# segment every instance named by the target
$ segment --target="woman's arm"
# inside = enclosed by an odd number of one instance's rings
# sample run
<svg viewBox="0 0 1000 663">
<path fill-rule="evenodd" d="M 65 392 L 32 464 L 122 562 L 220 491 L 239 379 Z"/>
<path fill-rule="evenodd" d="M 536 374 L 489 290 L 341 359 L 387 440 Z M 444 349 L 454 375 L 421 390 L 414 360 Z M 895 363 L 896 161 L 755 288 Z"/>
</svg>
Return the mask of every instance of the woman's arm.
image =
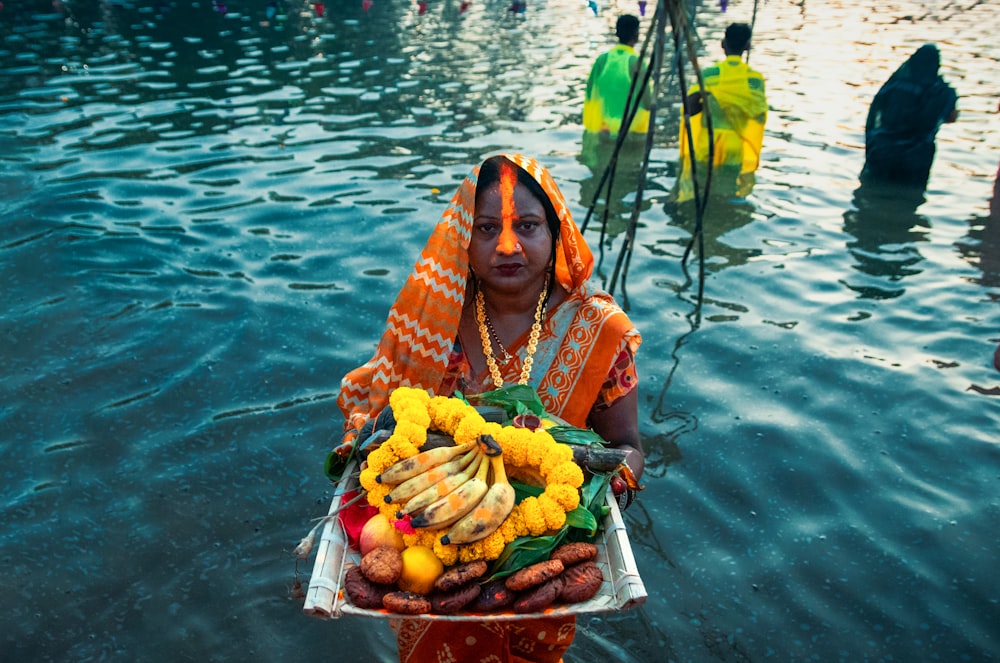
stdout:
<svg viewBox="0 0 1000 663">
<path fill-rule="evenodd" d="M 644 468 L 644 455 L 638 427 L 638 389 L 636 388 L 612 403 L 608 408 L 591 413 L 590 424 L 594 431 L 607 441 L 611 447 L 620 449 L 626 452 L 625 462 L 634 474 L 637 480 L 641 478 Z"/>
</svg>

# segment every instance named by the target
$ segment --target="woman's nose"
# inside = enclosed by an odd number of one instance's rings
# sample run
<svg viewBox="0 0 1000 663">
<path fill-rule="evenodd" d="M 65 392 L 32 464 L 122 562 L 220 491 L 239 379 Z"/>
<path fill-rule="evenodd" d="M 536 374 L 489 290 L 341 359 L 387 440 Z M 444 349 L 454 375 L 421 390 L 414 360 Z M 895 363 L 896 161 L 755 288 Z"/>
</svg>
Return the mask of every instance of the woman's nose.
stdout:
<svg viewBox="0 0 1000 663">
<path fill-rule="evenodd" d="M 518 238 L 512 227 L 512 224 L 505 220 L 500 234 L 498 240 L 497 250 L 502 253 L 509 254 L 516 253 L 520 248 Z"/>
</svg>

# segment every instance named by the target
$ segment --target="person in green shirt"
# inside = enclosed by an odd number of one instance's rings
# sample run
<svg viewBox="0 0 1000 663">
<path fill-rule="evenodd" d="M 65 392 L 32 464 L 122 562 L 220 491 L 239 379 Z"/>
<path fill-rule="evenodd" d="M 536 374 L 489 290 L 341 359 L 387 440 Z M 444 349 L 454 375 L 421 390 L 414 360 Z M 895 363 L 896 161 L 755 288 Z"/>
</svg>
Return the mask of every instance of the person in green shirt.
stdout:
<svg viewBox="0 0 1000 663">
<path fill-rule="evenodd" d="M 626 14 L 617 18 L 616 33 L 619 43 L 606 52 L 598 56 L 592 67 L 586 86 L 583 121 L 587 133 L 601 133 L 616 136 L 623 125 L 626 104 L 633 79 L 636 79 L 635 94 L 639 92 L 645 71 L 640 65 L 638 55 L 634 47 L 639 38 L 639 18 L 633 15 Z M 649 125 L 649 111 L 653 104 L 652 85 L 648 84 L 639 100 L 639 106 L 627 131 L 640 134 L 647 134 Z"/>
<path fill-rule="evenodd" d="M 743 56 L 750 49 L 751 27 L 744 23 L 733 23 L 728 26 L 721 44 L 726 57 L 721 61 L 702 70 L 703 89 L 697 84 L 692 87 L 684 102 L 682 112 L 690 116 L 690 129 L 699 180 L 703 185 L 709 161 L 709 115 L 713 135 L 711 162 L 713 167 L 712 190 L 725 196 L 741 198 L 749 194 L 754 184 L 754 174 L 759 164 L 768 109 L 763 76 L 744 61 Z M 684 202 L 693 196 L 691 154 L 686 125 L 682 115 L 680 131 L 681 174 L 677 182 L 677 199 Z"/>
</svg>

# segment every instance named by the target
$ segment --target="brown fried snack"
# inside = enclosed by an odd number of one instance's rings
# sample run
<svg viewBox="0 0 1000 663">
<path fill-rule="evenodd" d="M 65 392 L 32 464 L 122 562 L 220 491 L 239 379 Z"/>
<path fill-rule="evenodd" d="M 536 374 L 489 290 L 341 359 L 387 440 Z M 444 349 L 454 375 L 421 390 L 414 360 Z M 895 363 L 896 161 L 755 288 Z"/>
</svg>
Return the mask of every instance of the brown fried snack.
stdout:
<svg viewBox="0 0 1000 663">
<path fill-rule="evenodd" d="M 603 572 L 595 562 L 588 560 L 567 568 L 560 576 L 566 581 L 559 595 L 559 600 L 566 603 L 576 603 L 588 600 L 596 594 L 604 580 Z"/>
<path fill-rule="evenodd" d="M 345 592 L 350 602 L 358 608 L 367 609 L 383 609 L 383 597 L 386 593 L 394 591 L 395 587 L 391 585 L 379 585 L 365 578 L 359 566 L 353 566 L 346 572 L 343 585 Z"/>
<path fill-rule="evenodd" d="M 516 597 L 516 593 L 506 587 L 504 579 L 495 579 L 482 585 L 479 593 L 477 597 L 468 607 L 468 611 L 473 612 L 491 612 L 505 607 L 511 604 Z"/>
<path fill-rule="evenodd" d="M 361 571 L 368 580 L 380 584 L 394 584 L 399 578 L 402 572 L 403 562 L 401 554 L 398 550 L 391 546 L 380 546 L 368 552 L 361 560 L 360 567 Z"/>
<path fill-rule="evenodd" d="M 514 591 L 521 591 L 540 584 L 561 573 L 564 569 L 563 563 L 559 560 L 550 559 L 545 561 L 539 562 L 524 568 L 509 576 L 506 581 L 506 587 Z"/>
<path fill-rule="evenodd" d="M 441 575 L 437 579 L 434 584 L 435 589 L 442 592 L 448 592 L 458 588 L 474 580 L 479 578 L 487 572 L 488 564 L 484 561 L 478 560 L 449 568 Z"/>
<path fill-rule="evenodd" d="M 597 556 L 598 550 L 596 545 L 592 543 L 582 542 L 574 542 L 561 545 L 554 550 L 550 556 L 550 559 L 560 559 L 566 568 L 583 561 L 594 560 Z"/>
<path fill-rule="evenodd" d="M 445 592 L 441 591 L 435 591 L 429 597 L 433 611 L 442 614 L 451 614 L 459 612 L 479 596 L 481 588 L 477 582 L 472 581 L 464 585 Z"/>
<path fill-rule="evenodd" d="M 565 584 L 565 580 L 560 574 L 519 595 L 513 604 L 513 611 L 519 614 L 538 612 L 550 606 L 559 596 Z"/>
<path fill-rule="evenodd" d="M 426 597 L 411 592 L 401 591 L 392 591 L 384 595 L 383 600 L 383 606 L 389 611 L 401 614 L 424 614 L 430 612 L 432 608 L 431 603 Z"/>
</svg>

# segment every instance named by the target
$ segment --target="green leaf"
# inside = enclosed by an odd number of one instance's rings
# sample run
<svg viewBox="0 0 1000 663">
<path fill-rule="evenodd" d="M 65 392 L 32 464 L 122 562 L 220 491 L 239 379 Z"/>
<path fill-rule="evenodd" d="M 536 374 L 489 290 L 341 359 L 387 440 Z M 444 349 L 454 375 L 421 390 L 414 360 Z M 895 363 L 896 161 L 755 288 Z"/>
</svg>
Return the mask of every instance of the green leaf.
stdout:
<svg viewBox="0 0 1000 663">
<path fill-rule="evenodd" d="M 595 515 L 588 509 L 582 506 L 578 506 L 577 508 L 571 511 L 566 513 L 566 525 L 576 528 L 586 530 L 589 536 L 594 536 L 598 528 L 598 520 Z"/>
<path fill-rule="evenodd" d="M 507 411 L 509 417 L 512 418 L 518 414 L 532 413 L 541 416 L 545 413 L 544 407 L 534 387 L 527 385 L 512 385 L 473 396 L 475 401 L 482 404 L 487 404 L 502 407 Z"/>
<path fill-rule="evenodd" d="M 520 503 L 525 497 L 532 496 L 536 497 L 540 495 L 544 492 L 544 488 L 536 486 L 514 482 L 510 483 L 515 489 L 516 503 Z"/>
<path fill-rule="evenodd" d="M 324 471 L 327 477 L 335 483 L 339 483 L 347 467 L 351 462 L 355 453 L 355 448 L 352 447 L 350 454 L 346 457 L 342 456 L 333 450 L 329 452 L 324 465 Z"/>
<path fill-rule="evenodd" d="M 569 444 L 584 445 L 604 445 L 605 441 L 602 437 L 592 430 L 562 424 L 547 428 L 546 430 L 557 442 Z"/>
</svg>

